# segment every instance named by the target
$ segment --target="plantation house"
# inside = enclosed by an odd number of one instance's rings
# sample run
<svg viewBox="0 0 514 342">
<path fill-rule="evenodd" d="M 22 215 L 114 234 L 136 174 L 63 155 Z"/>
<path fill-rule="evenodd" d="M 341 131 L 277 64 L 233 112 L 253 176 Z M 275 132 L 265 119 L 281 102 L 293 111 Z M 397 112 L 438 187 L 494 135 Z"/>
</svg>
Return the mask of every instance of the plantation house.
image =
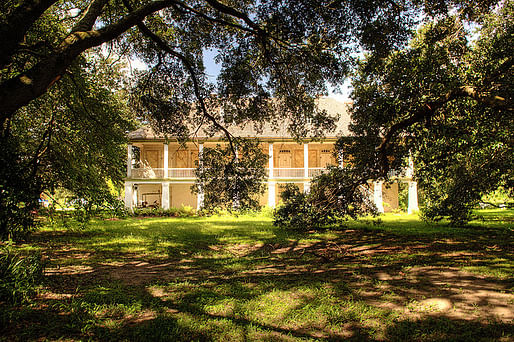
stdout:
<svg viewBox="0 0 514 342">
<path fill-rule="evenodd" d="M 198 208 L 202 207 L 203 196 L 193 194 L 190 189 L 195 180 L 194 171 L 204 148 L 213 148 L 223 143 L 219 137 L 197 137 L 192 141 L 183 144 L 158 136 L 150 127 L 143 127 L 130 133 L 127 160 L 127 176 L 125 180 L 125 206 L 131 210 L 135 207 L 151 206 L 165 208 L 187 206 Z M 261 132 L 257 132 L 251 127 L 231 127 L 231 132 L 237 136 L 259 139 L 263 149 L 268 156 L 267 169 L 267 192 L 260 197 L 260 204 L 275 207 L 279 200 L 282 187 L 287 183 L 294 183 L 305 191 L 309 190 L 311 179 L 323 171 L 327 165 L 343 165 L 349 161 L 349 157 L 341 150 L 336 161 L 334 154 L 334 146 L 338 136 L 349 135 L 348 126 L 350 119 L 347 109 L 351 103 L 343 103 L 330 98 L 320 98 L 317 105 L 333 116 L 339 115 L 336 130 L 320 141 L 305 139 L 303 144 L 296 143 L 287 132 L 286 127 L 272 127 L 266 124 Z M 393 178 L 393 182 L 386 184 L 371 180 L 369 182 L 369 192 L 380 212 L 398 209 L 398 182 L 405 182 L 409 183 L 409 213 L 417 209 L 416 183 L 411 180 L 411 165 L 405 176 Z"/>
</svg>

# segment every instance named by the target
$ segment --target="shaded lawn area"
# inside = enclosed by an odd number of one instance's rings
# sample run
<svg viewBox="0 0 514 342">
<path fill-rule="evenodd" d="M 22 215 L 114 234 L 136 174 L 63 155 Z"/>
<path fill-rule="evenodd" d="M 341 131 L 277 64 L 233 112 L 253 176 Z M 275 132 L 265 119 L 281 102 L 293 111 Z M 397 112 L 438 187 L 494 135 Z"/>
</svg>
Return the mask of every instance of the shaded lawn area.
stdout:
<svg viewBox="0 0 514 342">
<path fill-rule="evenodd" d="M 452 228 L 441 224 L 429 225 L 422 222 L 414 215 L 382 215 L 380 224 L 376 219 L 349 222 L 346 226 L 320 232 L 298 233 L 273 227 L 270 218 L 262 215 L 231 217 L 130 219 L 115 221 L 95 221 L 87 230 L 77 231 L 46 227 L 16 249 L 28 253 L 39 249 L 47 260 L 45 286 L 32 304 L 21 307 L 0 306 L 1 317 L 0 340 L 117 340 L 140 341 L 214 340 L 235 341 L 258 340 L 272 341 L 325 340 L 459 341 L 486 340 L 508 341 L 514 338 L 514 274 L 513 241 L 514 210 L 489 210 L 477 212 L 482 217 L 466 227 Z"/>
</svg>

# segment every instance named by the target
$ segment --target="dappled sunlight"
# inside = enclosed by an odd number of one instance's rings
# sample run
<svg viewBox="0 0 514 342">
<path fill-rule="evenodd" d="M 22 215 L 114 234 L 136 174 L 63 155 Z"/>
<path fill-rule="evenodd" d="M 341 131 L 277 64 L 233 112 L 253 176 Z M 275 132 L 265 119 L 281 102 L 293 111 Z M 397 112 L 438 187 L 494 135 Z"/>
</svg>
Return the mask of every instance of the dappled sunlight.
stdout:
<svg viewBox="0 0 514 342">
<path fill-rule="evenodd" d="M 456 338 L 455 330 L 466 336 L 512 336 L 514 313 L 512 235 L 505 234 L 506 226 L 489 230 L 484 240 L 483 228 L 465 227 L 457 229 L 438 224 L 429 229 L 412 214 L 395 222 L 393 215 L 384 215 L 382 223 L 349 222 L 336 230 L 302 233 L 272 227 L 270 218 L 246 216 L 184 219 L 167 218 L 135 219 L 113 222 L 98 221 L 81 233 L 46 229 L 36 235 L 32 243 L 20 248 L 40 249 L 48 262 L 46 285 L 33 308 L 17 312 L 20 321 L 27 325 L 40 326 L 41 319 L 48 320 L 61 335 L 55 336 L 47 329 L 29 329 L 25 333 L 50 339 L 84 337 L 117 340 L 159 339 L 184 340 L 293 340 L 310 339 L 401 340 L 418 339 L 420 328 L 430 337 Z M 23 333 L 21 325 L 13 328 L 18 334 Z"/>
</svg>

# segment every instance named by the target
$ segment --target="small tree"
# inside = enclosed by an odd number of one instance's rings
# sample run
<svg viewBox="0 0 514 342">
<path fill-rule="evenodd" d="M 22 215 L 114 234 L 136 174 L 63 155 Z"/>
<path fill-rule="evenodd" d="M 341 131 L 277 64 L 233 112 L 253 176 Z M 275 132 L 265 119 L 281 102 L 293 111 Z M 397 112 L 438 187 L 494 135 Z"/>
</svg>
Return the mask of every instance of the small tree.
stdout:
<svg viewBox="0 0 514 342">
<path fill-rule="evenodd" d="M 337 167 L 329 167 L 327 171 L 312 180 L 309 193 L 300 192 L 297 186 L 287 185 L 285 190 L 281 195 L 283 203 L 275 212 L 274 225 L 299 230 L 305 230 L 322 227 L 331 224 L 339 223 L 349 218 L 355 219 L 360 216 L 367 214 L 376 214 L 376 208 L 371 199 L 364 180 L 355 176 L 352 169 Z"/>
<path fill-rule="evenodd" d="M 203 193 L 204 197 L 203 209 L 212 210 L 218 208 L 231 210 L 250 209 L 258 208 L 259 204 L 258 197 L 264 193 L 266 172 L 265 165 L 267 158 L 256 140 L 237 139 L 233 145 L 237 151 L 237 158 L 229 145 L 224 147 L 219 145 L 215 148 L 204 148 L 197 168 L 195 172 L 196 180 L 192 188 L 193 192 L 199 194 Z"/>
</svg>

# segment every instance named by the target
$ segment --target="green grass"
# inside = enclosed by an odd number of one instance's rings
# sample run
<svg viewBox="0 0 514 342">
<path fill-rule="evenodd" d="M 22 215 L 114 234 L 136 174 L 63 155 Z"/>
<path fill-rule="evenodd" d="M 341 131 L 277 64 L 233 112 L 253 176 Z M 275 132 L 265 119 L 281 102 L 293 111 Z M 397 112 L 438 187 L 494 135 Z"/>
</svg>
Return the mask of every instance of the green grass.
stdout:
<svg viewBox="0 0 514 342">
<path fill-rule="evenodd" d="M 480 217 L 468 226 L 455 228 L 442 224 L 425 224 L 415 215 L 384 214 L 379 220 L 370 218 L 323 231 L 303 233 L 287 231 L 272 226 L 272 219 L 260 214 L 235 217 L 97 220 L 84 230 L 64 229 L 59 226 L 46 226 L 25 243 L 13 247 L 19 252 L 28 254 L 40 251 L 46 259 L 47 265 L 44 287 L 32 303 L 22 306 L 0 305 L 0 340 L 190 341 L 195 340 L 238 341 L 357 340 L 429 341 L 440 340 L 508 340 L 514 336 L 512 323 L 504 314 L 514 310 L 513 210 L 489 210 L 477 212 Z M 452 303 L 447 307 L 439 307 L 430 300 L 441 299 Z M 480 302 L 474 296 L 480 292 Z"/>
</svg>

